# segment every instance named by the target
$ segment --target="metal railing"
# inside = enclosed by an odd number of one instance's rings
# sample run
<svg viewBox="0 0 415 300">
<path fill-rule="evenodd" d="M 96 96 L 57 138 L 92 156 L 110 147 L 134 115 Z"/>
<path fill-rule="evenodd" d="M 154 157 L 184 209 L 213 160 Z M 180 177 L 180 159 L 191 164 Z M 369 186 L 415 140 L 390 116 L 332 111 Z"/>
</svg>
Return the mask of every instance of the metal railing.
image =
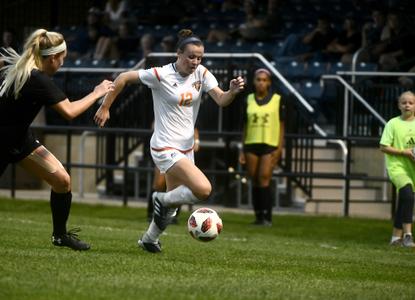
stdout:
<svg viewBox="0 0 415 300">
<path fill-rule="evenodd" d="M 66 161 L 63 162 L 69 174 L 73 168 L 86 169 L 94 169 L 121 170 L 125 179 L 130 174 L 137 174 L 141 172 L 148 174 L 152 174 L 155 169 L 151 166 L 143 166 L 129 165 L 127 160 L 120 164 L 95 164 L 85 163 L 80 157 L 79 162 L 72 161 L 72 144 L 73 135 L 82 135 L 83 132 L 88 132 L 88 135 L 117 135 L 122 137 L 126 142 L 130 136 L 135 136 L 148 137 L 152 132 L 147 129 L 103 128 L 89 127 L 50 126 L 33 126 L 39 132 L 66 134 Z M 368 176 L 364 174 L 353 174 L 350 172 L 352 159 L 350 150 L 352 146 L 352 141 L 362 141 L 375 140 L 372 138 L 350 137 L 339 137 L 347 146 L 348 150 L 346 160 L 347 164 L 346 169 L 346 173 L 317 173 L 310 169 L 305 169 L 297 170 L 291 167 L 296 160 L 299 164 L 304 158 L 300 156 L 293 155 L 295 150 L 292 146 L 286 149 L 286 154 L 284 158 L 284 165 L 288 168 L 278 173 L 274 173 L 273 177 L 300 178 L 322 178 L 343 180 L 346 189 L 343 199 L 343 215 L 348 217 L 350 202 L 350 180 L 357 180 L 376 181 L 389 182 L 388 178 L 383 176 Z M 200 135 L 202 139 L 209 137 L 216 137 L 221 136 L 228 140 L 224 145 L 226 151 L 230 151 L 235 146 L 239 140 L 240 132 L 215 132 L 201 131 Z M 231 172 L 227 167 L 215 169 L 205 168 L 201 170 L 208 176 L 222 176 L 227 177 L 230 181 L 235 180 L 235 175 L 245 176 L 245 172 L 240 167 Z M 329 140 L 329 137 L 323 138 L 317 135 L 305 135 L 287 134 L 286 139 L 288 144 L 292 141 L 296 141 L 302 139 L 308 139 L 312 141 L 324 139 Z M 122 200 L 125 206 L 128 201 L 128 183 L 126 179 L 122 182 L 121 195 Z M 12 197 L 15 197 L 15 174 L 13 174 L 10 188 Z M 147 175 L 146 186 L 146 192 L 150 190 L 151 181 Z M 128 149 L 124 147 L 124 152 Z M 291 163 L 287 161 L 291 159 Z M 235 193 L 237 197 L 237 191 Z"/>
</svg>

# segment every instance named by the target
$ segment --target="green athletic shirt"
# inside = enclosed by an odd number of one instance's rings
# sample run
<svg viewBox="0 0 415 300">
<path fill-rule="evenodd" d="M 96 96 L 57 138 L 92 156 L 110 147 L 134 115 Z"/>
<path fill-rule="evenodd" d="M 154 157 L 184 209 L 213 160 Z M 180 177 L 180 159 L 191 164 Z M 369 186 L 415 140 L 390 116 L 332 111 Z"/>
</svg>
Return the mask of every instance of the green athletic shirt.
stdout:
<svg viewBox="0 0 415 300">
<path fill-rule="evenodd" d="M 388 121 L 385 127 L 379 145 L 390 146 L 400 150 L 415 148 L 415 120 L 407 121 L 402 120 L 400 116 L 398 116 Z M 386 167 L 390 178 L 392 182 L 398 190 L 408 184 L 411 184 L 413 191 L 415 186 L 415 162 L 406 156 L 385 154 L 386 158 Z"/>
<path fill-rule="evenodd" d="M 276 147 L 279 145 L 280 131 L 280 111 L 281 99 L 280 95 L 274 93 L 267 103 L 262 105 L 259 105 L 253 93 L 248 95 L 247 99 L 246 116 L 246 134 L 244 144 L 265 144 Z"/>
</svg>

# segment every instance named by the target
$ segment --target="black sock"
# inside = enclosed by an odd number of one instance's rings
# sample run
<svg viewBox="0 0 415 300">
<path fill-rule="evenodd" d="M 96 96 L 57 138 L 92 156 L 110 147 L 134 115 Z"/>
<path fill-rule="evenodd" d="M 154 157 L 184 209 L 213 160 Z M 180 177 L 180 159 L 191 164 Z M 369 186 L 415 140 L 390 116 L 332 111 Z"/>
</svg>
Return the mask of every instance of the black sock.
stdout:
<svg viewBox="0 0 415 300">
<path fill-rule="evenodd" d="M 53 235 L 57 236 L 62 235 L 66 233 L 66 225 L 69 215 L 71 205 L 72 195 L 71 191 L 64 193 L 56 193 L 52 189 L 50 199 L 50 204 L 52 213 L 53 229 Z"/>
<path fill-rule="evenodd" d="M 152 196 L 155 191 L 156 190 L 152 189 L 149 195 L 147 203 L 147 218 L 150 219 L 153 217 L 153 203 Z"/>
<path fill-rule="evenodd" d="M 402 219 L 402 223 L 407 224 L 411 224 L 413 221 L 414 198 L 412 187 L 410 184 L 409 184 L 399 190 L 399 201 L 401 204 L 402 209 L 401 213 Z"/>
<path fill-rule="evenodd" d="M 264 219 L 262 207 L 261 202 L 260 188 L 255 186 L 252 187 L 252 192 L 251 196 L 253 208 L 255 213 L 255 216 L 257 221 L 261 221 Z"/>
<path fill-rule="evenodd" d="M 272 208 L 273 204 L 271 192 L 269 185 L 268 187 L 262 187 L 260 192 L 262 205 L 262 208 L 264 212 L 265 220 L 272 222 Z"/>
<path fill-rule="evenodd" d="M 409 184 L 398 190 L 397 208 L 395 213 L 394 224 L 394 228 L 401 229 L 403 228 L 402 224 L 405 222 L 403 222 L 405 206 L 407 206 L 406 202 L 408 197 L 412 197 L 413 199 L 412 192 L 412 188 Z"/>
</svg>

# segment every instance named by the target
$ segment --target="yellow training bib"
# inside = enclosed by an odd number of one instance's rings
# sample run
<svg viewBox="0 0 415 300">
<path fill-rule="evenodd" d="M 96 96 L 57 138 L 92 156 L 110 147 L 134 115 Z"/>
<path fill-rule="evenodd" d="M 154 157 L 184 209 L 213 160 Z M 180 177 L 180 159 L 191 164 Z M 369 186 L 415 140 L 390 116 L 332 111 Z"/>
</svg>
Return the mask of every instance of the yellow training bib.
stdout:
<svg viewBox="0 0 415 300">
<path fill-rule="evenodd" d="M 253 93 L 248 95 L 247 102 L 247 120 L 246 129 L 245 144 L 254 144 L 259 143 L 277 147 L 279 143 L 280 127 L 280 118 L 279 114 L 280 110 L 280 95 L 274 94 L 269 102 L 264 105 L 258 105 L 256 101 Z"/>
</svg>

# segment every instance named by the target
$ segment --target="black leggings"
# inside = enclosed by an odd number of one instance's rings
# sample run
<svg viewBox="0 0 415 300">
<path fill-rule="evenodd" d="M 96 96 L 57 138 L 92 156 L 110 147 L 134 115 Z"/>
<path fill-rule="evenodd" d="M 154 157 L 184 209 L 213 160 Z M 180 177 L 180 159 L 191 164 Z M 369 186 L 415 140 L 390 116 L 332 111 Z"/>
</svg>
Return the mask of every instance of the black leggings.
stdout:
<svg viewBox="0 0 415 300">
<path fill-rule="evenodd" d="M 401 188 L 398 193 L 398 204 L 395 216 L 394 227 L 398 229 L 402 229 L 402 224 L 409 224 L 413 222 L 414 195 L 412 189 L 412 185 L 408 184 Z"/>
</svg>

